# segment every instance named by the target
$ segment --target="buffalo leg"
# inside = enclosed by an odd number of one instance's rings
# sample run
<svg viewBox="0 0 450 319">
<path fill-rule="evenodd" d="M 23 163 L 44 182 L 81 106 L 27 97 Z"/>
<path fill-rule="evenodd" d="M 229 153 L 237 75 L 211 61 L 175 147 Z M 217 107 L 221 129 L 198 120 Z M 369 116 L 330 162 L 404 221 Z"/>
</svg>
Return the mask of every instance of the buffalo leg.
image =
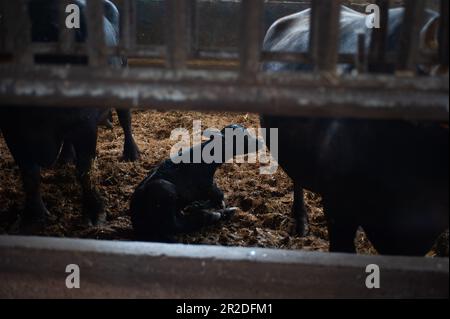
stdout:
<svg viewBox="0 0 450 319">
<path fill-rule="evenodd" d="M 303 237 L 307 235 L 308 229 L 308 219 L 307 212 L 305 207 L 304 198 L 304 192 L 302 187 L 296 182 L 294 182 L 294 202 L 292 208 L 292 212 L 294 217 L 296 221 L 296 229 L 298 234 Z"/>
<path fill-rule="evenodd" d="M 23 216 L 23 222 L 26 224 L 30 224 L 43 221 L 50 215 L 42 199 L 40 187 L 41 178 L 40 173 L 40 167 L 36 164 L 32 164 L 30 165 L 20 165 L 20 168 L 22 177 L 23 185 L 26 197 L 25 204 L 25 208 Z"/>
<path fill-rule="evenodd" d="M 328 227 L 330 246 L 330 252 L 356 253 L 355 241 L 355 237 L 358 226 L 349 220 L 337 220 L 332 217 L 328 217 Z M 325 208 L 329 211 L 326 206 Z"/>
<path fill-rule="evenodd" d="M 109 110 L 100 117 L 99 121 L 99 125 L 104 127 L 108 129 L 113 129 L 113 117 L 112 110 Z"/>
<path fill-rule="evenodd" d="M 64 165 L 72 163 L 74 163 L 76 157 L 73 145 L 70 141 L 66 140 L 65 140 L 61 151 L 59 157 L 58 164 L 60 165 Z"/>
<path fill-rule="evenodd" d="M 117 112 L 120 124 L 123 130 L 124 134 L 124 144 L 123 159 L 126 161 L 130 161 L 132 162 L 138 160 L 140 156 L 139 154 L 139 150 L 137 146 L 133 137 L 131 121 L 131 111 L 123 109 L 117 109 Z"/>
<path fill-rule="evenodd" d="M 76 166 L 78 179 L 82 189 L 83 201 L 83 218 L 88 225 L 98 225 L 104 222 L 106 218 L 103 201 L 92 179 L 92 166 L 96 152 L 96 148 L 97 128 L 92 128 L 84 131 L 84 134 L 80 135 L 78 139 L 74 140 L 74 145 L 77 156 L 77 162 Z"/>
</svg>

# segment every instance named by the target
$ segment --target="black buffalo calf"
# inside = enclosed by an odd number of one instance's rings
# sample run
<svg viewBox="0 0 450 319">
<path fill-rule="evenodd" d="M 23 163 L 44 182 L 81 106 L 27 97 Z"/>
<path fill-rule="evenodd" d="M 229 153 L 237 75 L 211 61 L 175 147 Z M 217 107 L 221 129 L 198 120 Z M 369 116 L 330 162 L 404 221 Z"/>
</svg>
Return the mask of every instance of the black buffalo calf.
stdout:
<svg viewBox="0 0 450 319">
<path fill-rule="evenodd" d="M 204 227 L 230 218 L 236 209 L 225 207 L 224 195 L 214 181 L 214 176 L 217 169 L 232 157 L 249 153 L 249 143 L 261 143 L 249 135 L 246 129 L 237 125 L 233 125 L 224 129 L 221 133 L 205 143 L 195 146 L 179 156 L 187 155 L 191 160 L 195 151 L 206 149 L 215 139 L 220 138 L 222 150 L 221 161 L 205 162 L 203 158 L 200 163 L 174 163 L 173 158 L 166 160 L 152 170 L 150 174 L 137 188 L 132 199 L 130 209 L 133 227 L 136 236 L 138 240 L 152 241 L 171 242 L 177 234 L 194 232 Z M 241 148 L 237 147 L 233 141 L 232 149 L 227 157 L 225 150 L 225 132 L 227 128 L 231 129 L 245 137 L 243 141 L 245 145 Z M 256 144 L 259 149 L 261 144 Z"/>
</svg>

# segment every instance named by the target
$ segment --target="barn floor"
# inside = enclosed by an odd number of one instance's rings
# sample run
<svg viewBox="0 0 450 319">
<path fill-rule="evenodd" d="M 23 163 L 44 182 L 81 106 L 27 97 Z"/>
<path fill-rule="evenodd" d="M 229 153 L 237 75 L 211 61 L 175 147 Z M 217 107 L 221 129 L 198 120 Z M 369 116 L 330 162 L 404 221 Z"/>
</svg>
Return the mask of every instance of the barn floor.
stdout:
<svg viewBox="0 0 450 319">
<path fill-rule="evenodd" d="M 254 128 L 258 127 L 258 117 L 254 115 L 218 113 L 134 111 L 133 126 L 136 140 L 142 153 L 142 159 L 134 164 L 120 161 L 123 144 L 123 134 L 115 116 L 113 130 L 101 128 L 99 137 L 98 152 L 94 175 L 98 183 L 100 191 L 105 199 L 108 216 L 107 223 L 101 227 L 86 229 L 81 222 L 80 189 L 75 179 L 73 166 L 60 167 L 43 171 L 43 190 L 44 200 L 53 217 L 43 229 L 24 232 L 18 227 L 18 215 L 21 210 L 23 199 L 18 170 L 2 138 L 0 138 L 0 233 L 116 240 L 133 240 L 133 234 L 129 218 L 127 214 L 130 198 L 135 188 L 155 165 L 168 157 L 171 148 L 175 142 L 170 140 L 171 130 L 181 127 L 192 131 L 192 120 L 202 120 L 203 128 L 212 127 L 220 129 L 229 124 L 235 123 Z M 228 205 L 239 207 L 239 210 L 230 222 L 206 229 L 199 233 L 180 236 L 179 241 L 183 243 L 294 249 L 302 249 L 312 251 L 328 251 L 327 230 L 319 196 L 309 192 L 305 195 L 310 222 L 310 234 L 305 238 L 296 237 L 294 219 L 289 215 L 293 199 L 291 181 L 280 168 L 274 176 L 259 175 L 259 164 L 226 164 L 216 173 L 216 181 L 225 192 Z M 361 231 L 356 239 L 358 251 L 364 254 L 376 253 Z M 448 255 L 448 238 L 446 242 Z"/>
</svg>

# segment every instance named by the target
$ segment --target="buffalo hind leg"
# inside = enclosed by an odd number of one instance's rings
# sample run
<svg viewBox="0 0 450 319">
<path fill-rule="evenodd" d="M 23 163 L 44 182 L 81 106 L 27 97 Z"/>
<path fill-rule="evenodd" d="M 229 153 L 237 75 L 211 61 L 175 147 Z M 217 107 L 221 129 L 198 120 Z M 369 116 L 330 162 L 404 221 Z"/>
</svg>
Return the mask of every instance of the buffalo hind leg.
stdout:
<svg viewBox="0 0 450 319">
<path fill-rule="evenodd" d="M 28 225 L 45 222 L 49 215 L 50 215 L 42 199 L 40 187 L 41 178 L 40 171 L 40 167 L 36 164 L 28 164 L 24 165 L 20 165 L 21 174 L 26 198 L 25 201 L 25 207 L 22 220 L 23 224 Z"/>
<path fill-rule="evenodd" d="M 304 198 L 304 191 L 302 187 L 296 182 L 294 182 L 294 202 L 292 208 L 292 212 L 294 217 L 296 221 L 296 226 L 297 234 L 302 237 L 307 235 L 308 231 L 308 219 L 307 212 L 305 207 Z"/>
<path fill-rule="evenodd" d="M 328 223 L 328 227 L 330 246 L 330 252 L 356 253 L 355 240 L 356 232 L 358 227 L 351 222 L 347 221 L 337 221 L 329 217 Z"/>
<path fill-rule="evenodd" d="M 330 252 L 356 253 L 355 240 L 356 233 L 359 226 L 354 217 L 355 209 L 351 204 L 344 201 L 344 194 L 336 192 L 328 197 L 323 196 L 324 209 L 324 213 L 326 217 L 328 225 L 328 231 L 330 246 Z"/>
<path fill-rule="evenodd" d="M 57 165 L 62 166 L 76 162 L 76 156 L 73 144 L 68 140 L 64 140 L 63 146 L 60 153 Z"/>
<path fill-rule="evenodd" d="M 113 129 L 113 115 L 112 110 L 109 110 L 100 117 L 99 121 L 99 125 L 104 127 L 107 129 Z"/>
<path fill-rule="evenodd" d="M 77 177 L 82 189 L 83 207 L 83 220 L 90 226 L 96 226 L 102 224 L 106 219 L 103 200 L 100 195 L 92 178 L 92 166 L 96 153 L 96 149 L 97 129 L 95 127 L 83 131 L 74 142 L 75 151 L 77 155 L 77 161 L 76 165 L 77 173 Z"/>
<path fill-rule="evenodd" d="M 123 160 L 132 162 L 137 161 L 140 157 L 139 150 L 135 142 L 132 131 L 131 116 L 131 111 L 127 109 L 117 109 L 117 112 L 120 124 L 123 130 L 124 134 L 124 141 Z"/>
</svg>

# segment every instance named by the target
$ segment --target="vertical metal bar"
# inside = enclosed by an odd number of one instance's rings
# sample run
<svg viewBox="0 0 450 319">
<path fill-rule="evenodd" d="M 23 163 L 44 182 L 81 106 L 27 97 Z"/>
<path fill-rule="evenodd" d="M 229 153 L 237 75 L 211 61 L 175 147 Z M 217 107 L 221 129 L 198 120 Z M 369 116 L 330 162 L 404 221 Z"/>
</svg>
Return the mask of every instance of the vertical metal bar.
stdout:
<svg viewBox="0 0 450 319">
<path fill-rule="evenodd" d="M 124 0 L 124 3 L 122 13 L 121 36 L 121 42 L 126 51 L 134 50 L 136 46 L 137 34 L 137 17 L 136 0 Z"/>
<path fill-rule="evenodd" d="M 369 67 L 372 72 L 383 72 L 386 64 L 386 51 L 387 39 L 389 24 L 389 0 L 377 0 L 376 3 L 380 9 L 380 28 L 376 28 L 372 29 L 372 34 L 369 55 Z"/>
<path fill-rule="evenodd" d="M 2 53 L 6 52 L 6 23 L 5 19 L 6 13 L 6 4 L 4 0 L 0 0 L 0 53 Z"/>
<path fill-rule="evenodd" d="M 74 31 L 66 26 L 66 19 L 68 14 L 65 9 L 73 2 L 70 0 L 60 0 L 59 13 L 60 28 L 59 29 L 59 41 L 60 49 L 63 53 L 67 53 L 71 51 L 73 47 L 75 39 L 75 35 Z"/>
<path fill-rule="evenodd" d="M 3 20 L 1 33 L 3 38 L 3 47 L 5 52 L 9 53 L 13 53 L 14 49 L 14 41 L 15 37 L 14 35 L 15 31 L 15 26 L 13 23 L 14 19 L 11 18 L 17 15 L 18 2 L 11 2 L 4 0 L 2 2 L 3 9 L 3 15 L 2 20 Z"/>
<path fill-rule="evenodd" d="M 421 27 L 424 16 L 425 4 L 425 0 L 405 0 L 405 11 L 401 37 L 400 40 L 400 48 L 397 61 L 397 69 L 404 72 L 405 70 L 415 72 L 418 58 L 419 56 Z"/>
<path fill-rule="evenodd" d="M 310 56 L 315 66 L 317 71 L 330 72 L 335 72 L 338 59 L 340 24 L 340 17 L 341 1 L 328 1 L 317 0 L 313 1 L 312 0 L 310 34 Z"/>
<path fill-rule="evenodd" d="M 190 17 L 189 15 L 188 27 L 190 40 L 189 41 L 190 45 L 189 49 L 191 53 L 195 53 L 196 54 L 199 48 L 198 45 L 198 7 L 197 0 L 188 0 L 189 11 Z"/>
<path fill-rule="evenodd" d="M 33 54 L 31 50 L 32 35 L 31 30 L 32 26 L 30 17 L 29 13 L 28 0 L 18 0 L 19 9 L 17 16 L 12 16 L 11 19 L 14 19 L 15 27 L 17 31 L 14 48 L 14 52 L 18 52 L 18 57 L 17 61 L 21 64 L 33 64 Z"/>
<path fill-rule="evenodd" d="M 103 1 L 95 0 L 88 0 L 86 9 L 87 9 L 86 15 L 87 23 L 88 35 L 87 44 L 88 50 L 89 62 L 91 66 L 102 66 L 107 65 L 107 53 L 105 40 L 104 23 L 104 6 Z"/>
<path fill-rule="evenodd" d="M 188 33 L 187 29 L 188 21 L 187 2 L 178 0 L 166 0 L 166 36 L 167 56 L 166 60 L 168 68 L 177 69 L 182 69 L 186 67 L 188 42 Z"/>
<path fill-rule="evenodd" d="M 319 20 L 317 16 L 319 3 L 322 0 L 316 1 L 318 0 L 312 0 L 311 3 L 310 21 L 309 48 L 309 53 L 311 61 L 311 62 L 315 63 L 314 59 L 318 54 L 315 50 L 319 47 L 313 44 L 318 41 L 314 38 L 318 37 L 318 30 Z"/>
<path fill-rule="evenodd" d="M 356 58 L 357 68 L 359 73 L 361 74 L 366 72 L 367 68 L 367 64 L 366 45 L 366 34 L 364 33 L 360 33 L 356 36 L 358 37 L 358 52 Z"/>
<path fill-rule="evenodd" d="M 240 55 L 241 70 L 242 74 L 247 75 L 256 74 L 259 69 L 262 49 L 263 29 L 264 0 L 242 0 L 241 9 L 241 24 Z"/>
<path fill-rule="evenodd" d="M 449 67 L 449 0 L 441 0 L 441 15 L 440 19 L 439 40 L 439 47 L 440 65 Z"/>
</svg>

